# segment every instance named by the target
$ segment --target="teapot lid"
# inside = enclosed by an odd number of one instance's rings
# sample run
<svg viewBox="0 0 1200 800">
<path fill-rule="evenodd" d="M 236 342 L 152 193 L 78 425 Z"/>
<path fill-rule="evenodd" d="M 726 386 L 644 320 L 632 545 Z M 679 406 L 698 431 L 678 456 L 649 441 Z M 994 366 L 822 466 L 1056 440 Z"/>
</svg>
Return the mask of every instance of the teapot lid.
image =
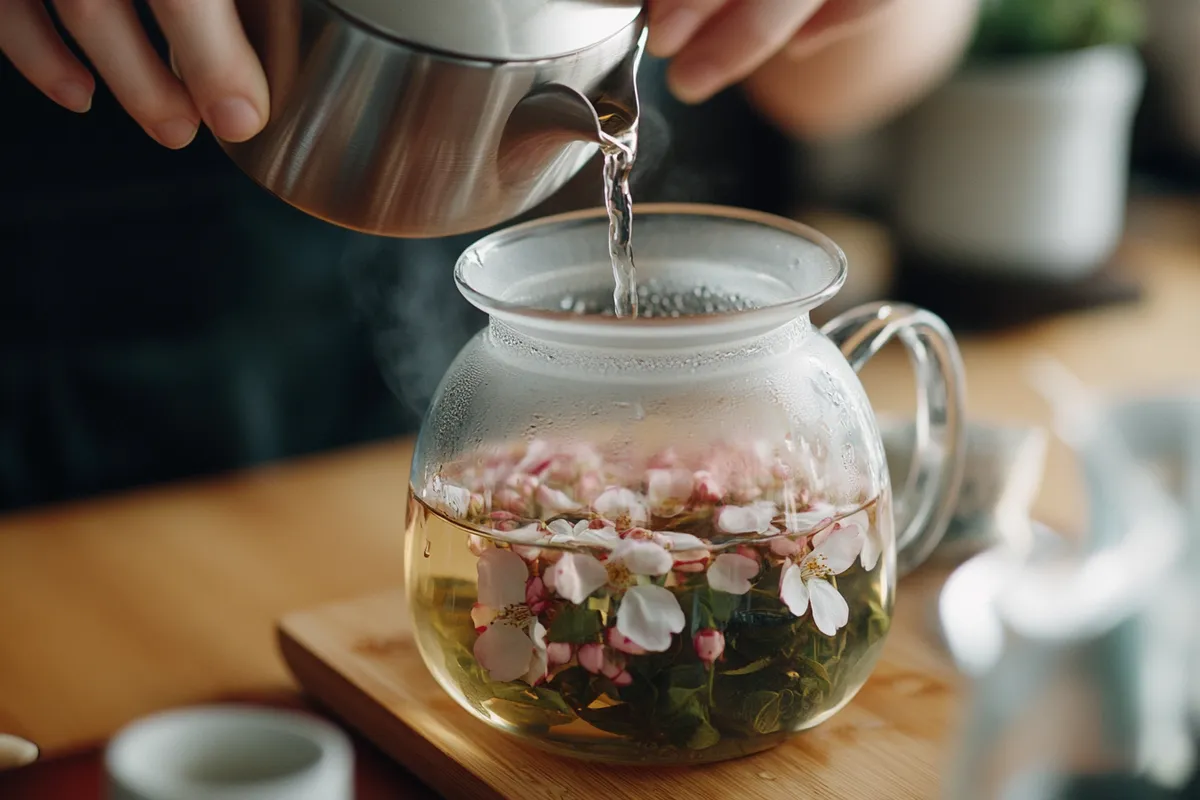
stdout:
<svg viewBox="0 0 1200 800">
<path fill-rule="evenodd" d="M 383 34 L 411 44 L 469 58 L 498 61 L 523 61 L 547 59 L 570 54 L 605 40 L 633 22 L 642 11 L 642 0 L 329 0 L 333 5 L 354 19 Z"/>
</svg>

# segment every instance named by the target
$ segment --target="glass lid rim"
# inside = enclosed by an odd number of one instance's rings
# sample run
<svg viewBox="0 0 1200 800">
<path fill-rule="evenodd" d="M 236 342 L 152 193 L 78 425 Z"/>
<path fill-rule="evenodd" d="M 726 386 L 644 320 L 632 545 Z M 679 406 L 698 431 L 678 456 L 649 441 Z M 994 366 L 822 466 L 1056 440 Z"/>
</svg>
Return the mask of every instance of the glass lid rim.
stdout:
<svg viewBox="0 0 1200 800">
<path fill-rule="evenodd" d="M 833 273 L 829 280 L 818 289 L 773 303 L 737 310 L 682 315 L 678 317 L 650 317 L 620 318 L 598 314 L 580 314 L 574 311 L 532 307 L 526 304 L 506 301 L 484 293 L 473 287 L 464 272 L 467 266 L 482 263 L 487 251 L 522 237 L 530 231 L 575 222 L 607 220 L 607 209 L 599 206 L 537 218 L 495 231 L 479 239 L 466 248 L 456 261 L 454 276 L 456 287 L 468 302 L 490 315 L 564 324 L 618 326 L 622 329 L 643 328 L 679 328 L 697 324 L 710 324 L 718 321 L 743 323 L 784 314 L 795 316 L 820 305 L 837 294 L 847 280 L 848 260 L 843 250 L 831 237 L 804 223 L 778 215 L 746 208 L 716 204 L 668 202 L 633 204 L 634 221 L 646 216 L 660 217 L 675 216 L 749 223 L 792 235 L 820 248 L 832 261 Z"/>
</svg>

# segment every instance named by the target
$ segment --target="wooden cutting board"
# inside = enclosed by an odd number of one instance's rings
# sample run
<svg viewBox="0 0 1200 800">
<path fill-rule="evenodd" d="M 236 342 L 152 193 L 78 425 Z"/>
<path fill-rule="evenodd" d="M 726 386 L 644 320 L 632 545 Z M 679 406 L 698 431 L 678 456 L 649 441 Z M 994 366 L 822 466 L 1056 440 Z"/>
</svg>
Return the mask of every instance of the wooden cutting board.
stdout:
<svg viewBox="0 0 1200 800">
<path fill-rule="evenodd" d="M 436 684 L 423 665 L 410 632 L 402 591 L 389 592 L 289 614 L 278 625 L 279 643 L 286 663 L 305 690 L 438 792 L 449 798 L 539 800 L 654 798 L 795 800 L 802 798 L 861 800 L 927 800 L 936 796 L 957 720 L 958 681 L 929 624 L 931 604 L 946 572 L 924 571 L 901 582 L 896 619 L 879 666 L 859 695 L 835 717 L 772 751 L 713 765 L 672 768 L 607 766 L 580 762 L 541 753 L 469 716 Z"/>
</svg>

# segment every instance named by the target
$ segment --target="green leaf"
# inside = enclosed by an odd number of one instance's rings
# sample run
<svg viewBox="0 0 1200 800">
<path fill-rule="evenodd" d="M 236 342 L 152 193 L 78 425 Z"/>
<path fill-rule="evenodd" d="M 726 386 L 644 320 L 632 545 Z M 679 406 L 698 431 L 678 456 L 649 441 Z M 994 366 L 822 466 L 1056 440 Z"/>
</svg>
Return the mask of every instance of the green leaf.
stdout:
<svg viewBox="0 0 1200 800">
<path fill-rule="evenodd" d="M 554 616 L 546 636 L 548 642 L 585 643 L 594 641 L 602 631 L 602 622 L 599 612 L 586 607 L 568 603 L 564 603 Z"/>
<path fill-rule="evenodd" d="M 575 666 L 563 670 L 553 677 L 548 683 L 548 687 L 559 694 L 567 706 L 575 711 L 589 706 L 599 695 L 599 691 L 595 686 L 592 675 L 581 667 Z"/>
<path fill-rule="evenodd" d="M 802 656 L 797 659 L 800 665 L 802 665 L 809 670 L 810 674 L 816 678 L 819 683 L 827 690 L 833 686 L 829 675 L 824 665 L 818 661 Z"/>
<path fill-rule="evenodd" d="M 772 656 L 766 656 L 735 669 L 731 669 L 719 672 L 723 676 L 739 676 L 752 674 L 766 668 L 776 659 Z"/>
<path fill-rule="evenodd" d="M 763 735 L 779 731 L 781 724 L 781 713 L 782 707 L 781 692 L 759 691 L 748 696 L 745 701 L 746 715 L 751 721 L 751 725 L 754 731 Z"/>
<path fill-rule="evenodd" d="M 689 749 L 696 750 L 702 750 L 716 745 L 721 740 L 721 733 L 708 722 L 704 721 L 693 731 L 686 744 Z"/>
<path fill-rule="evenodd" d="M 577 711 L 579 717 L 598 729 L 618 735 L 636 738 L 643 738 L 645 732 L 645 726 L 635 717 L 629 704 L 620 704 L 596 709 L 585 708 Z"/>
</svg>

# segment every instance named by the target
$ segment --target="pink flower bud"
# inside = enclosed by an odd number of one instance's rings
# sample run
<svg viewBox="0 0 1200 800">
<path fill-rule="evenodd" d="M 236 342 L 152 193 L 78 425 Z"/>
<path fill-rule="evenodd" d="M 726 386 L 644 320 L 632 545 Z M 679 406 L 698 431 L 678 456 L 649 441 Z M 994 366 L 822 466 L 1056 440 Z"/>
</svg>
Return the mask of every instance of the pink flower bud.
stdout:
<svg viewBox="0 0 1200 800">
<path fill-rule="evenodd" d="M 758 549 L 744 545 L 738 545 L 735 550 L 736 554 L 752 560 L 757 563 L 761 563 L 761 556 Z"/>
<path fill-rule="evenodd" d="M 544 611 L 549 599 L 549 595 L 545 585 L 541 577 L 534 576 L 528 579 L 525 592 L 526 600 L 526 604 L 530 609 L 533 614 L 538 615 Z"/>
<path fill-rule="evenodd" d="M 707 628 L 700 631 L 695 635 L 693 643 L 696 654 L 706 666 L 710 666 L 722 655 L 725 645 L 725 639 L 723 633 L 715 629 Z"/>
<path fill-rule="evenodd" d="M 574 655 L 572 645 L 564 642 L 554 642 L 548 644 L 546 649 L 548 666 L 552 668 L 568 663 Z"/>
<path fill-rule="evenodd" d="M 615 686 L 620 687 L 629 686 L 633 681 L 632 675 L 627 670 L 622 670 L 619 674 L 612 676 L 611 680 Z"/>
<path fill-rule="evenodd" d="M 578 651 L 578 659 L 579 663 L 584 669 L 590 673 L 597 674 L 602 670 L 605 662 L 604 647 L 602 644 L 590 643 L 581 646 Z"/>
<path fill-rule="evenodd" d="M 641 655 L 646 653 L 646 651 L 627 637 L 621 634 L 614 627 L 607 630 L 607 641 L 610 646 L 619 651 L 631 655 Z"/>
<path fill-rule="evenodd" d="M 725 491 L 711 472 L 701 470 L 693 474 L 694 484 L 694 499 L 699 503 L 717 503 L 721 501 Z"/>
</svg>

